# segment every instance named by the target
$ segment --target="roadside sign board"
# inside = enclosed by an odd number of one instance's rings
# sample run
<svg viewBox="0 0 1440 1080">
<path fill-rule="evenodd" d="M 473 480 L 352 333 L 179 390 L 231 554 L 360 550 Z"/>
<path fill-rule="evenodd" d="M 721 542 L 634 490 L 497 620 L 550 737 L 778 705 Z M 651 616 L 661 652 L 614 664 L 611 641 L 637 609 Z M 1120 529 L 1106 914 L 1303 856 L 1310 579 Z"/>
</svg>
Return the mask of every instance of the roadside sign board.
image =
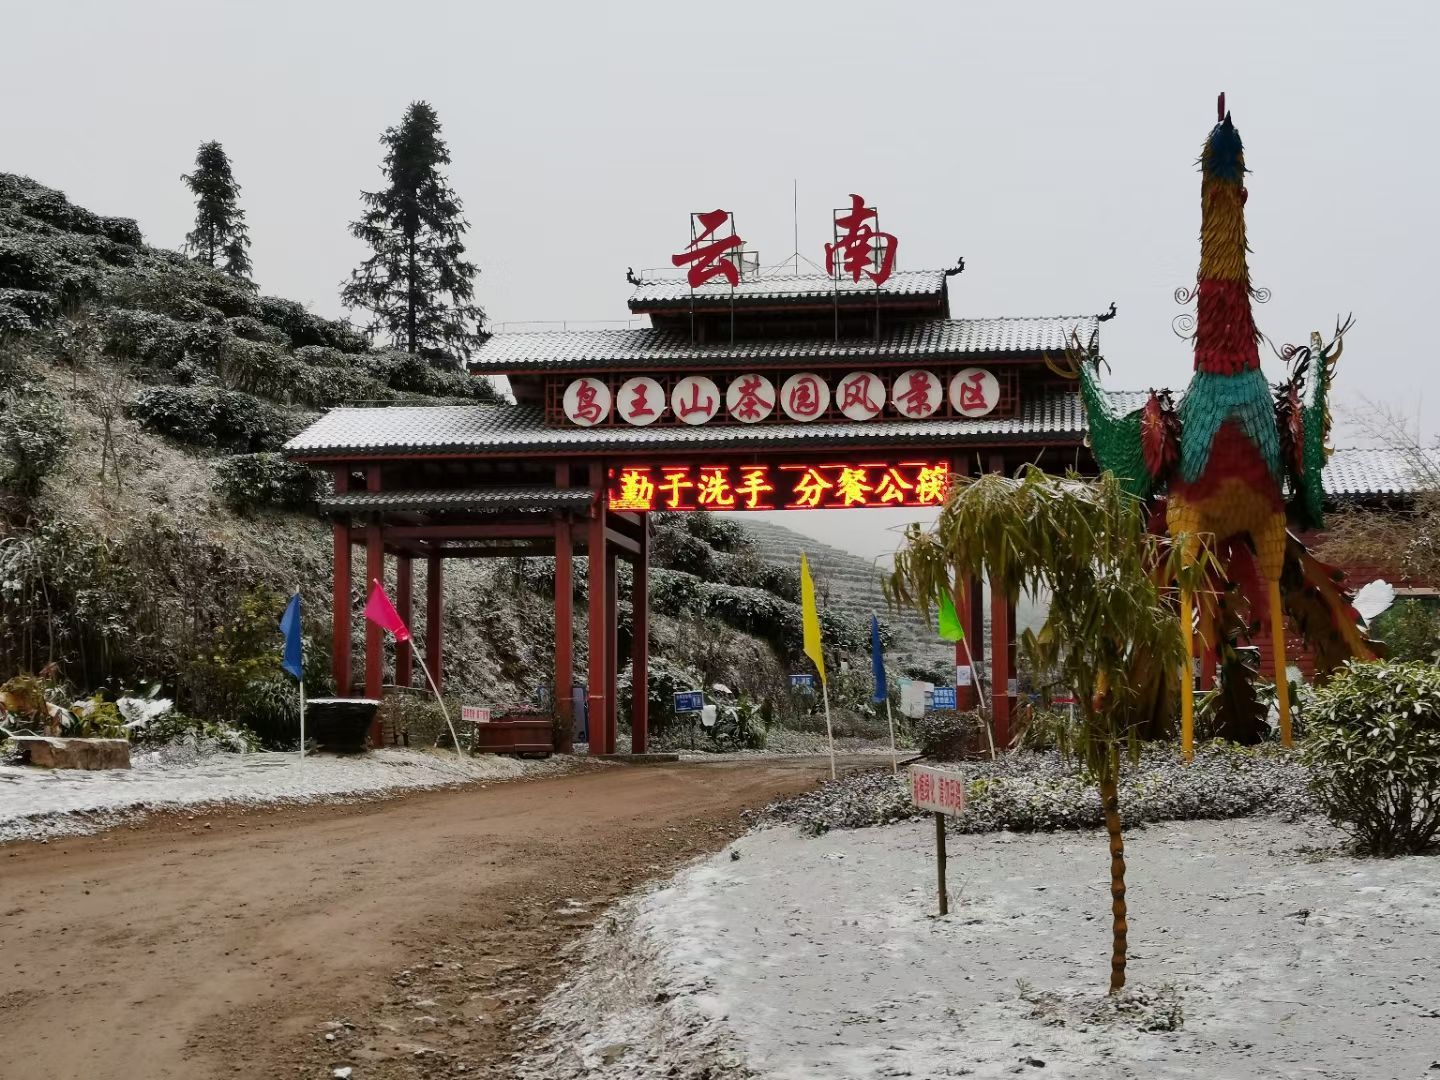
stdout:
<svg viewBox="0 0 1440 1080">
<path fill-rule="evenodd" d="M 932 692 L 931 699 L 933 709 L 955 709 L 957 705 L 957 696 L 955 687 L 945 687 L 937 686 Z"/>
<path fill-rule="evenodd" d="M 949 770 L 913 764 L 910 768 L 911 797 L 914 803 L 920 810 L 957 817 L 963 810 L 965 801 L 966 780 L 964 774 L 956 770 Z"/>
<path fill-rule="evenodd" d="M 961 815 L 965 803 L 966 781 L 964 774 L 959 771 L 916 765 L 912 765 L 909 770 L 911 797 L 917 808 L 933 815 L 935 822 L 938 898 L 938 909 L 941 916 L 948 914 L 948 893 L 946 879 L 947 854 L 944 817 Z"/>
<path fill-rule="evenodd" d="M 789 677 L 791 689 L 798 689 L 813 690 L 815 680 L 815 676 L 811 674 L 791 674 Z"/>
<path fill-rule="evenodd" d="M 674 697 L 674 709 L 675 713 L 701 712 L 704 706 L 703 691 L 688 691 L 686 692 L 675 692 Z"/>
<path fill-rule="evenodd" d="M 490 723 L 492 718 L 492 712 L 490 707 L 462 705 L 461 712 L 462 722 L 471 724 Z"/>
</svg>

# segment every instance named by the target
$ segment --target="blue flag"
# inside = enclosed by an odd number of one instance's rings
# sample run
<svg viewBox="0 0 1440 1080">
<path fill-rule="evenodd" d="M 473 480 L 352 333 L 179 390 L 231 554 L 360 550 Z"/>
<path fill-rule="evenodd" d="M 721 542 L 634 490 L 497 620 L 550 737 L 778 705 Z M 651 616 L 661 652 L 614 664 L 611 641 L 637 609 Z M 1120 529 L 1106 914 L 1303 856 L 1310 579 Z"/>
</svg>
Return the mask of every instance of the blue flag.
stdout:
<svg viewBox="0 0 1440 1080">
<path fill-rule="evenodd" d="M 281 665 L 283 669 L 298 680 L 303 679 L 303 657 L 302 652 L 300 596 L 298 590 L 291 598 L 280 621 L 279 628 L 284 638 L 283 655 Z"/>
<path fill-rule="evenodd" d="M 872 655 L 872 666 L 874 682 L 873 701 L 877 703 L 886 702 L 888 695 L 888 691 L 878 617 L 872 614 L 871 633 Z"/>
</svg>

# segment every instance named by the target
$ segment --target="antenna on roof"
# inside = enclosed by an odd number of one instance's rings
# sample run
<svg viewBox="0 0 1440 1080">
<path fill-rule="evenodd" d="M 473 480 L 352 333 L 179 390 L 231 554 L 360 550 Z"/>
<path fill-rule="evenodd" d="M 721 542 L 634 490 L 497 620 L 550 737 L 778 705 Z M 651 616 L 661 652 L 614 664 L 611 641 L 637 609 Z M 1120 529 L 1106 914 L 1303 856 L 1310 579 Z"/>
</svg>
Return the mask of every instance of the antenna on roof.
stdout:
<svg viewBox="0 0 1440 1080">
<path fill-rule="evenodd" d="M 798 179 L 792 179 L 792 220 L 794 244 L 795 276 L 799 277 L 799 263 L 798 226 Z"/>
</svg>

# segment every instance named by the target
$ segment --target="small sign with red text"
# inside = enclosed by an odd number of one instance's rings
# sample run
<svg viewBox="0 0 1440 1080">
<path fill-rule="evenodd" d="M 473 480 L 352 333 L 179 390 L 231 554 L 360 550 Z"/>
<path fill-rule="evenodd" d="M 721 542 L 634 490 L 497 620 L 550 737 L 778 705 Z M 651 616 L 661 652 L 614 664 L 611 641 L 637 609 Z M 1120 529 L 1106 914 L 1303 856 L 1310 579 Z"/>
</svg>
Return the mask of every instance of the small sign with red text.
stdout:
<svg viewBox="0 0 1440 1080">
<path fill-rule="evenodd" d="M 965 776 L 961 772 L 916 765 L 912 765 L 909 770 L 912 799 L 916 806 L 924 811 L 956 816 L 963 812 L 965 800 L 966 782 Z"/>
<path fill-rule="evenodd" d="M 461 709 L 461 718 L 463 723 L 478 724 L 491 722 L 491 709 L 487 707 L 464 705 Z"/>
</svg>

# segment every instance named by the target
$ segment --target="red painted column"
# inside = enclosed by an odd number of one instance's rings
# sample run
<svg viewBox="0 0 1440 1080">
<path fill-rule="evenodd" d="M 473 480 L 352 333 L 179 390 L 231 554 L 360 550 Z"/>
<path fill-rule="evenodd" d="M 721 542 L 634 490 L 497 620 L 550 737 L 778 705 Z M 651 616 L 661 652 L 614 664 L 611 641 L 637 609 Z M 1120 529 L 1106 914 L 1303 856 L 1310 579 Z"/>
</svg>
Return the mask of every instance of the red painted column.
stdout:
<svg viewBox="0 0 1440 1080">
<path fill-rule="evenodd" d="M 396 603 L 398 612 L 405 625 L 413 630 L 413 608 L 412 589 L 413 583 L 412 556 L 407 553 L 397 554 L 396 565 L 397 570 Z M 413 653 L 408 643 L 397 644 L 395 663 L 395 679 L 397 686 L 410 687 L 413 682 L 413 671 L 412 667 Z"/>
<path fill-rule="evenodd" d="M 553 696 L 559 729 L 557 751 L 572 754 L 574 725 L 572 696 L 573 674 L 573 554 L 572 523 L 568 514 L 562 513 L 555 522 L 555 657 Z M 569 463 L 556 464 L 555 483 L 557 490 L 570 487 Z"/>
<path fill-rule="evenodd" d="M 589 751 L 592 755 L 605 753 L 606 721 L 609 711 L 606 696 L 605 670 L 610 661 L 606 647 L 610 636 L 606 631 L 608 584 L 606 577 L 606 507 L 604 502 L 603 463 L 591 462 L 589 482 L 594 494 L 587 537 L 588 589 L 588 626 L 589 648 L 587 684 L 588 703 Z"/>
<path fill-rule="evenodd" d="M 632 596 L 632 626 L 633 630 L 632 653 L 632 725 L 631 752 L 635 754 L 647 753 L 648 739 L 648 586 L 649 530 L 648 515 L 641 515 L 640 553 L 634 564 Z"/>
<path fill-rule="evenodd" d="M 365 654 L 364 659 L 365 697 L 378 700 L 383 696 L 384 636 L 381 627 L 367 619 L 365 623 Z M 367 596 L 375 580 L 383 582 L 384 570 L 383 530 L 378 515 L 371 515 L 365 527 L 366 555 L 366 571 L 363 591 Z M 378 464 L 367 467 L 366 491 L 380 491 L 380 472 Z M 371 729 L 371 745 L 378 748 L 383 742 L 380 723 L 378 716 Z"/>
<path fill-rule="evenodd" d="M 971 592 L 969 579 L 957 576 L 952 598 L 962 631 L 967 638 L 971 636 Z M 973 672 L 970 686 L 956 685 L 957 710 L 974 709 L 976 702 Z M 970 663 L 969 642 L 963 639 L 954 644 L 956 674 Z M 952 475 L 959 477 L 968 477 L 969 464 L 967 458 L 963 457 L 951 464 Z"/>
<path fill-rule="evenodd" d="M 426 607 L 426 642 L 425 663 L 436 688 L 443 692 L 443 561 L 441 556 L 432 554 L 427 556 Z"/>
<path fill-rule="evenodd" d="M 352 586 L 350 525 L 348 519 L 336 519 L 333 524 L 332 637 L 332 676 L 337 696 L 348 697 L 351 693 L 351 592 Z M 344 493 L 348 488 L 348 471 L 338 468 L 333 476 L 336 493 Z"/>
<path fill-rule="evenodd" d="M 992 578 L 990 583 L 991 631 L 990 655 L 992 678 L 992 711 L 994 736 L 997 747 L 1008 747 L 1010 735 L 1011 700 L 1008 694 L 1008 685 L 1011 674 L 1011 632 L 1009 616 L 1011 608 L 1004 582 Z M 998 454 L 991 457 L 990 471 L 1000 473 L 1005 471 L 1004 456 Z"/>
<path fill-rule="evenodd" d="M 971 636 L 971 592 L 969 580 L 965 579 L 957 583 L 953 598 L 956 611 L 965 639 L 955 642 L 955 665 L 957 673 L 970 665 L 969 640 Z M 970 686 L 956 685 L 957 710 L 967 710 L 974 708 L 976 704 L 974 680 L 975 676 L 972 671 Z"/>
<path fill-rule="evenodd" d="M 609 549 L 606 554 L 606 610 L 605 621 L 606 643 L 606 661 L 604 673 L 606 704 L 605 735 L 605 754 L 617 753 L 618 719 L 618 633 L 619 595 L 617 565 L 618 560 L 614 551 Z"/>
<path fill-rule="evenodd" d="M 1201 690 L 1209 690 L 1214 688 L 1216 684 L 1218 662 L 1217 649 L 1202 644 L 1199 686 Z"/>
</svg>

